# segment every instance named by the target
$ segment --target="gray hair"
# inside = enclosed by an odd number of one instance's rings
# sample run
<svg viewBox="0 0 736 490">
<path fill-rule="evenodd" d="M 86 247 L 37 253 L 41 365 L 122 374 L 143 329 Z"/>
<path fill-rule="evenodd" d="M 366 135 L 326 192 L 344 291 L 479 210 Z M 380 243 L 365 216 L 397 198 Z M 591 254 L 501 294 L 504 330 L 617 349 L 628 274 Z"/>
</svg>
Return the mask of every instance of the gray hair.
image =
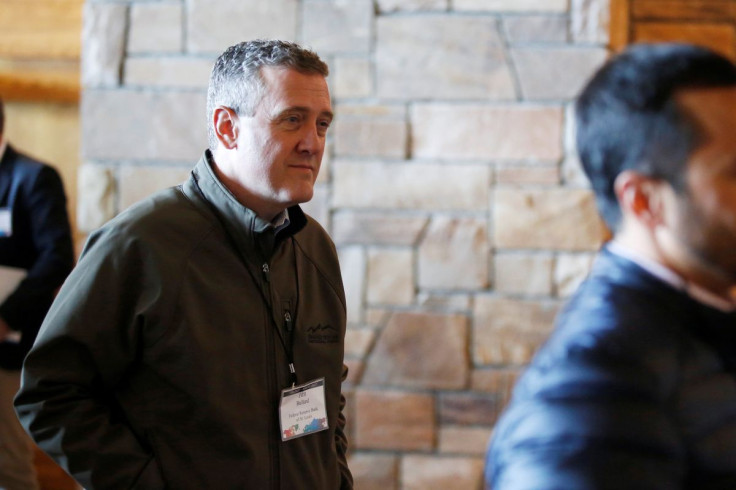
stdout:
<svg viewBox="0 0 736 490">
<path fill-rule="evenodd" d="M 231 108 L 239 115 L 253 116 L 264 91 L 264 86 L 260 71 L 262 66 L 278 66 L 285 67 L 309 74 L 317 74 L 327 77 L 329 72 L 328 66 L 321 60 L 317 54 L 294 43 L 280 40 L 263 40 L 259 39 L 240 43 L 227 48 L 216 60 L 210 76 L 207 98 L 207 122 L 209 147 L 213 152 L 217 145 L 217 140 L 212 122 L 214 112 L 217 107 L 222 106 Z"/>
</svg>

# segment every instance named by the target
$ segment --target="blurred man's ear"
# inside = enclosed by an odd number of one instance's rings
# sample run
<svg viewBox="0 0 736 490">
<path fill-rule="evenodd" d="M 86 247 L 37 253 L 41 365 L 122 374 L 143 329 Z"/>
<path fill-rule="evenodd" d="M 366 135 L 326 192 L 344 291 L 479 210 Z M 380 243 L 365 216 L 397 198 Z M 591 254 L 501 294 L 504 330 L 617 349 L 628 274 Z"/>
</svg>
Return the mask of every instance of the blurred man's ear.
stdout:
<svg viewBox="0 0 736 490">
<path fill-rule="evenodd" d="M 237 113 L 231 108 L 223 106 L 219 106 L 214 111 L 212 124 L 214 125 L 215 135 L 222 146 L 227 149 L 234 149 L 237 145 L 237 140 L 239 132 L 239 119 Z"/>
<path fill-rule="evenodd" d="M 624 220 L 633 219 L 651 229 L 663 223 L 664 219 L 664 194 L 669 186 L 664 180 L 648 177 L 634 171 L 628 170 L 618 175 L 614 183 L 614 189 Z"/>
</svg>

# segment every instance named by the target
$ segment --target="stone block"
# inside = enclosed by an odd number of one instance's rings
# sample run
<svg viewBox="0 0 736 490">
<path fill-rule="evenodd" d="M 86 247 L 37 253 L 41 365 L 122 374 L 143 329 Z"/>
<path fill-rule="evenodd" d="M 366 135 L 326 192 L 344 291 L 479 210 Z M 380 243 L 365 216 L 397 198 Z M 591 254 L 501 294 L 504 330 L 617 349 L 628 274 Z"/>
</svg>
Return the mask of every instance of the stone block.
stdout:
<svg viewBox="0 0 736 490">
<path fill-rule="evenodd" d="M 491 171 L 487 165 L 458 165 L 409 162 L 403 163 L 336 161 L 333 170 L 333 206 L 338 207 L 369 208 L 399 210 L 477 211 L 484 212 L 488 210 L 488 201 Z"/>
<path fill-rule="evenodd" d="M 411 114 L 411 138 L 414 150 L 413 158 L 422 158 L 489 160 L 518 160 L 529 159 L 534 160 L 557 161 L 563 156 L 562 149 L 563 112 L 561 107 L 525 105 L 458 105 L 443 103 L 422 103 L 414 105 Z"/>
<path fill-rule="evenodd" d="M 348 373 L 346 378 L 343 382 L 343 391 L 347 388 L 351 388 L 357 386 L 361 381 L 364 369 L 365 364 L 362 360 L 356 359 L 345 359 L 344 362 L 348 369 Z"/>
<path fill-rule="evenodd" d="M 545 341 L 552 329 L 559 306 L 558 302 L 548 300 L 542 301 L 520 300 L 487 295 L 479 295 L 475 298 L 473 330 L 474 334 L 473 357 L 476 365 L 503 364 L 527 364 L 540 345 Z"/>
<path fill-rule="evenodd" d="M 367 302 L 371 304 L 400 305 L 406 305 L 411 304 L 414 298 L 413 261 L 413 251 L 409 249 L 398 249 L 370 248 L 368 254 L 367 291 Z"/>
<path fill-rule="evenodd" d="M 603 45 L 608 45 L 609 41 L 611 0 L 571 0 L 571 7 L 570 11 L 571 17 L 570 23 L 571 35 L 574 42 L 581 43 L 593 43 Z"/>
<path fill-rule="evenodd" d="M 469 368 L 469 360 L 467 355 L 468 333 L 468 318 L 461 315 L 449 315 L 418 313 L 395 313 L 382 331 L 368 360 L 363 381 L 363 385 L 374 385 L 432 389 L 463 389 L 467 384 Z"/>
<path fill-rule="evenodd" d="M 330 77 L 333 83 L 332 88 L 333 97 L 340 99 L 369 97 L 373 92 L 373 77 L 372 64 L 369 58 L 359 58 L 337 57 L 334 62 Z"/>
<path fill-rule="evenodd" d="M 332 236 L 334 241 L 339 244 L 365 244 L 411 246 L 416 243 L 428 220 L 426 216 L 404 215 L 393 213 L 367 212 L 356 212 L 348 210 L 339 210 L 333 216 L 333 231 Z"/>
<path fill-rule="evenodd" d="M 341 117 L 334 122 L 335 153 L 337 157 L 351 156 L 368 157 L 379 157 L 397 159 L 404 159 L 407 155 L 407 138 L 408 130 L 405 120 L 389 119 L 378 119 Z"/>
<path fill-rule="evenodd" d="M 558 296 L 565 297 L 570 296 L 578 287 L 582 281 L 586 278 L 595 258 L 595 254 L 590 253 L 586 254 L 559 254 L 556 260 L 554 271 L 554 278 L 555 288 Z"/>
<path fill-rule="evenodd" d="M 498 369 L 476 369 L 471 372 L 471 389 L 475 391 L 480 391 L 493 394 L 498 402 L 498 412 L 501 413 L 511 398 L 512 393 L 516 383 L 521 373 L 521 368 L 502 368 Z"/>
<path fill-rule="evenodd" d="M 302 0 L 302 42 L 321 55 L 353 53 L 367 54 L 371 47 L 371 32 L 373 21 L 374 8 L 372 0 Z"/>
<path fill-rule="evenodd" d="M 183 51 L 183 10 L 182 3 L 176 2 L 162 2 L 160 3 L 133 3 L 130 8 L 130 25 L 127 40 L 127 54 L 154 53 L 178 53 Z"/>
<path fill-rule="evenodd" d="M 210 74 L 214 60 L 203 58 L 181 57 L 154 57 L 134 58 L 130 57 L 125 60 L 124 79 L 125 85 L 130 86 L 186 88 L 198 88 L 203 90 L 207 89 Z"/>
<path fill-rule="evenodd" d="M 380 16 L 377 21 L 377 42 L 375 54 L 377 75 L 377 93 L 382 98 L 407 99 L 438 98 L 447 99 L 475 99 L 508 100 L 516 97 L 513 79 L 505 57 L 503 41 L 498 32 L 496 19 L 489 17 L 456 16 L 448 15 L 417 15 L 413 16 Z"/>
<path fill-rule="evenodd" d="M 579 251 L 598 249 L 604 234 L 604 228 L 596 210 L 593 195 L 589 190 L 579 189 L 534 189 L 502 188 L 495 189 L 492 207 L 494 228 L 494 245 L 499 248 L 543 249 Z"/>
<path fill-rule="evenodd" d="M 366 307 L 365 323 L 373 327 L 382 328 L 387 324 L 390 318 L 393 313 L 393 311 L 387 308 L 375 307 Z"/>
<path fill-rule="evenodd" d="M 592 75 L 607 59 L 608 54 L 605 48 L 593 47 L 530 47 L 511 49 L 522 92 L 523 98 L 531 100 L 566 100 L 575 98 Z"/>
<path fill-rule="evenodd" d="M 403 457 L 401 462 L 402 490 L 436 490 L 459 489 L 481 489 L 483 482 L 483 458 L 441 457 L 426 455 L 408 455 Z"/>
<path fill-rule="evenodd" d="M 299 4 L 299 0 L 240 0 L 236 2 L 229 0 L 191 0 L 186 2 L 187 8 L 186 16 L 187 52 L 194 53 L 211 53 L 219 55 L 229 46 L 250 39 L 281 39 L 295 42 L 297 38 L 297 21 Z"/>
<path fill-rule="evenodd" d="M 589 187 L 589 182 L 583 170 L 581 161 L 577 152 L 576 137 L 576 123 L 574 111 L 574 103 L 569 103 L 565 110 L 565 115 L 564 146 L 566 155 L 561 166 L 562 178 L 566 185 L 587 188 Z"/>
<path fill-rule="evenodd" d="M 519 163 L 501 162 L 496 166 L 495 173 L 495 184 L 530 184 L 555 185 L 560 183 L 560 169 L 557 163 Z"/>
<path fill-rule="evenodd" d="M 552 274 L 554 261 L 552 255 L 548 253 L 507 253 L 501 252 L 494 255 L 495 289 L 499 293 L 530 295 L 552 295 Z"/>
<path fill-rule="evenodd" d="M 563 43 L 567 41 L 568 21 L 568 17 L 564 15 L 516 15 L 503 17 L 503 26 L 508 40 L 511 44 L 524 43 Z"/>
<path fill-rule="evenodd" d="M 345 357 L 362 358 L 366 356 L 373 344 L 376 335 L 374 330 L 370 328 L 347 328 L 344 342 L 345 346 Z"/>
<path fill-rule="evenodd" d="M 440 453 L 447 454 L 451 454 L 477 456 L 484 456 L 487 448 L 491 432 L 491 428 L 477 427 L 448 426 L 439 428 L 438 447 Z"/>
<path fill-rule="evenodd" d="M 377 5 L 379 13 L 383 14 L 402 11 L 409 11 L 413 12 L 420 11 L 443 11 L 448 9 L 448 0 L 378 0 Z"/>
<path fill-rule="evenodd" d="M 338 254 L 346 297 L 347 317 L 348 323 L 360 323 L 362 319 L 363 300 L 365 292 L 365 283 L 367 264 L 365 253 L 362 247 L 356 246 L 338 247 Z"/>
<path fill-rule="evenodd" d="M 424 394 L 393 391 L 359 390 L 355 394 L 355 403 L 356 407 L 355 422 L 356 427 L 353 446 L 355 450 L 368 449 L 399 451 L 423 451 L 433 449 L 436 437 L 434 399 L 431 395 Z"/>
<path fill-rule="evenodd" d="M 183 183 L 189 178 L 191 167 L 157 166 L 138 166 L 128 165 L 122 167 L 119 172 L 119 203 L 121 211 L 125 209 L 160 190 Z"/>
<path fill-rule="evenodd" d="M 81 82 L 84 87 L 109 87 L 119 85 L 125 46 L 125 36 L 127 20 L 127 6 L 123 4 L 93 3 L 84 4 L 83 19 L 81 65 Z"/>
<path fill-rule="evenodd" d="M 568 0 L 453 0 L 453 8 L 457 11 L 498 12 L 547 12 L 562 13 L 568 11 Z"/>
<path fill-rule="evenodd" d="M 200 157 L 207 143 L 205 123 L 205 94 L 197 92 L 136 92 L 125 90 L 112 91 L 98 90 L 86 90 L 81 103 L 83 156 L 90 159 L 117 160 L 181 161 L 195 163 Z"/>
<path fill-rule="evenodd" d="M 435 291 L 431 292 L 420 292 L 417 298 L 417 304 L 421 306 L 424 310 L 436 312 L 451 312 L 466 313 L 470 311 L 471 307 L 471 297 L 467 294 L 449 294 Z"/>
<path fill-rule="evenodd" d="M 399 490 L 398 479 L 398 461 L 397 457 L 389 454 L 365 453 L 358 452 L 351 454 L 348 458 L 348 464 L 354 479 L 354 485 L 356 489 L 367 490 Z"/>
<path fill-rule="evenodd" d="M 489 286 L 489 260 L 490 250 L 486 220 L 467 218 L 456 218 L 441 216 L 433 218 L 418 250 L 418 284 L 420 288 L 437 289 L 483 289 Z"/>
<path fill-rule="evenodd" d="M 499 414 L 498 405 L 496 397 L 485 393 L 442 393 L 439 398 L 439 419 L 441 424 L 454 425 L 479 425 L 492 426 L 495 422 Z"/>
<path fill-rule="evenodd" d="M 78 181 L 77 185 L 78 193 L 77 226 L 81 232 L 88 233 L 98 228 L 116 215 L 115 202 L 116 198 L 115 191 L 115 181 L 113 171 L 105 166 L 90 164 L 82 164 L 78 170 Z"/>
<path fill-rule="evenodd" d="M 329 229 L 330 219 L 329 196 L 330 192 L 329 186 L 322 184 L 314 185 L 314 190 L 312 199 L 310 201 L 300 204 L 304 212 L 313 218 L 326 229 Z"/>
</svg>

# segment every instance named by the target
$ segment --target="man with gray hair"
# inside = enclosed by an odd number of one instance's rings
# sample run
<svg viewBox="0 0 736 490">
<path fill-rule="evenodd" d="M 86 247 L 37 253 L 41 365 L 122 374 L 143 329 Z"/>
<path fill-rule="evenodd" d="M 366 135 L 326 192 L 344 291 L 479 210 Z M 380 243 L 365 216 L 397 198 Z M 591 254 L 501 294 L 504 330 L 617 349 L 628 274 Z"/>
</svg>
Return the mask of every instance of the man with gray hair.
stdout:
<svg viewBox="0 0 736 490">
<path fill-rule="evenodd" d="M 289 42 L 259 40 L 231 46 L 219 57 L 212 72 L 208 94 L 209 147 L 184 184 L 158 193 L 125 211 L 90 236 L 77 267 L 58 296 L 25 363 L 16 406 L 21 421 L 37 442 L 87 489 L 352 489 L 352 477 L 347 467 L 341 383 L 348 372 L 343 362 L 346 315 L 344 294 L 335 247 L 324 230 L 297 205 L 311 199 L 332 117 L 326 66 L 315 54 Z"/>
</svg>

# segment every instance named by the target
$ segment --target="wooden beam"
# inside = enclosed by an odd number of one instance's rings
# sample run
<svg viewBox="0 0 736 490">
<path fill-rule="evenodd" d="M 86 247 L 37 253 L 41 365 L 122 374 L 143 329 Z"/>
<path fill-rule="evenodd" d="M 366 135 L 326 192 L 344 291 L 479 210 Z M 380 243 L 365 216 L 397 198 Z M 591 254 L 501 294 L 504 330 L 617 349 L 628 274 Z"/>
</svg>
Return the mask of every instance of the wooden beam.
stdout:
<svg viewBox="0 0 736 490">
<path fill-rule="evenodd" d="M 636 20 L 665 20 L 692 21 L 706 21 L 727 22 L 731 20 L 734 2 L 730 0 L 634 0 L 632 7 L 632 17 Z"/>
<path fill-rule="evenodd" d="M 629 43 L 631 39 L 630 0 L 610 0 L 610 37 L 609 46 L 612 51 L 616 52 L 625 48 Z"/>
<path fill-rule="evenodd" d="M 80 80 L 78 63 L 73 63 L 67 68 L 61 69 L 57 68 L 21 69 L 6 70 L 0 71 L 0 97 L 7 101 L 40 101 L 74 103 L 78 103 L 80 96 Z"/>
<path fill-rule="evenodd" d="M 661 42 L 668 41 L 687 42 L 710 48 L 732 59 L 736 59 L 736 26 L 730 23 L 722 24 L 690 23 L 660 22 L 637 22 L 634 31 L 634 41 L 649 42 Z"/>
</svg>

